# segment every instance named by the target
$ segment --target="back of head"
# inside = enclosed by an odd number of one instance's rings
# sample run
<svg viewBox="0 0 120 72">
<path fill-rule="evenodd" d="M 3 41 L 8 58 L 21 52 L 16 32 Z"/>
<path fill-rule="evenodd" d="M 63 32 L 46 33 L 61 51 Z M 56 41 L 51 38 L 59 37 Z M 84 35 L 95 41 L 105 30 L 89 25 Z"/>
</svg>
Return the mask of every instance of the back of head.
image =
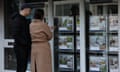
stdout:
<svg viewBox="0 0 120 72">
<path fill-rule="evenodd" d="M 32 5 L 30 4 L 25 3 L 21 5 L 20 11 L 20 15 L 25 16 L 31 15 L 30 14 L 32 9 Z"/>
<path fill-rule="evenodd" d="M 33 16 L 33 19 L 38 19 L 43 20 L 44 18 L 44 11 L 41 9 L 36 9 Z"/>
<path fill-rule="evenodd" d="M 20 10 L 22 10 L 26 8 L 28 8 L 32 9 L 32 5 L 27 3 L 23 3 L 21 6 Z"/>
</svg>

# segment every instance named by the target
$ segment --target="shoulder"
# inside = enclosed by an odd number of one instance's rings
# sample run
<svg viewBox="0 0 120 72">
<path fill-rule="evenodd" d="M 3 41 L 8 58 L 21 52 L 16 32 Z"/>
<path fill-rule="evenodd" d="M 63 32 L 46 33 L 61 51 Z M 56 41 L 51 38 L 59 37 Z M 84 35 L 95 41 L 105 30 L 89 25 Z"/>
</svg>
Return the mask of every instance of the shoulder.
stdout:
<svg viewBox="0 0 120 72">
<path fill-rule="evenodd" d="M 47 23 L 43 23 L 43 26 L 48 27 L 48 24 Z"/>
<path fill-rule="evenodd" d="M 44 23 L 43 26 L 44 29 L 49 29 L 49 25 L 46 23 Z"/>
<path fill-rule="evenodd" d="M 20 21 L 18 22 L 28 21 L 26 20 L 22 17 L 23 16 L 18 15 L 14 18 L 14 21 Z"/>
<path fill-rule="evenodd" d="M 35 26 L 36 24 L 32 22 L 31 21 L 30 26 Z"/>
<path fill-rule="evenodd" d="M 31 22 L 30 25 L 30 27 L 38 27 L 36 28 L 40 27 L 42 27 L 44 26 L 39 23 Z"/>
</svg>

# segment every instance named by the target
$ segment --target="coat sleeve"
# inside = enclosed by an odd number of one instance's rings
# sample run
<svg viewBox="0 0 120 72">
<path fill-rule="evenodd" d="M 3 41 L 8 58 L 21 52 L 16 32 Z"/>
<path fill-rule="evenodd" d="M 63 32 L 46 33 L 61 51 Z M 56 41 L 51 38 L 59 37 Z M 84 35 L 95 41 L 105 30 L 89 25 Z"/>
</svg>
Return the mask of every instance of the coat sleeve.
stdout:
<svg viewBox="0 0 120 72">
<path fill-rule="evenodd" d="M 47 39 L 50 40 L 52 39 L 52 33 L 49 26 L 46 24 L 44 24 L 44 31 L 47 36 Z"/>
</svg>

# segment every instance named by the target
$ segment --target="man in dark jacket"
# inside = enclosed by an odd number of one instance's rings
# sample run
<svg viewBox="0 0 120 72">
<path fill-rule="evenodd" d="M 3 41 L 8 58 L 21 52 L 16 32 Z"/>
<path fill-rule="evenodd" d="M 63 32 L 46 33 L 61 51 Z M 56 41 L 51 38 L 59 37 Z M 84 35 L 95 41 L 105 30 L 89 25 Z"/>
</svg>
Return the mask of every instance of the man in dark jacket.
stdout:
<svg viewBox="0 0 120 72">
<path fill-rule="evenodd" d="M 16 56 L 17 62 L 17 72 L 25 72 L 27 68 L 28 58 L 30 54 L 31 44 L 31 40 L 29 30 L 29 26 L 30 22 L 29 24 L 26 18 L 26 16 L 27 16 L 31 13 L 31 9 L 32 7 L 28 4 L 23 4 L 21 7 L 20 12 L 15 14 L 13 17 L 13 29 L 12 27 L 13 31 L 13 37 L 15 41 L 14 48 Z"/>
</svg>

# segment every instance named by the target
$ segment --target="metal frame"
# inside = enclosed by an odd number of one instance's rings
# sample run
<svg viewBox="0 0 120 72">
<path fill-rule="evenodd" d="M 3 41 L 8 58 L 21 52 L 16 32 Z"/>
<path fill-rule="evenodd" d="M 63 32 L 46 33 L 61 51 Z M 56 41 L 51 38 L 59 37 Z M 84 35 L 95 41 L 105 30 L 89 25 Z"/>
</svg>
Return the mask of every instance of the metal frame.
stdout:
<svg viewBox="0 0 120 72">
<path fill-rule="evenodd" d="M 80 36 L 80 44 L 82 48 L 81 49 L 83 50 L 80 50 L 81 52 L 80 52 L 80 65 L 82 65 L 80 66 L 81 68 L 80 68 L 80 72 L 86 72 L 86 49 L 85 49 L 85 40 L 86 38 L 85 38 L 85 9 L 84 9 L 84 0 L 77 0 L 73 2 L 73 1 L 70 0 L 70 2 L 69 1 L 67 2 L 67 1 L 65 3 L 63 3 L 63 1 L 57 3 L 56 1 L 55 6 L 56 7 L 56 5 L 61 5 L 61 4 L 74 4 L 74 3 L 77 3 L 78 4 L 81 6 L 79 8 L 80 8 L 80 20 L 82 20 L 80 21 L 80 24 L 81 25 L 80 28 L 81 29 L 80 32 L 82 35 Z M 76 53 L 75 53 L 75 56 L 74 57 L 76 57 Z M 75 70 L 77 69 L 74 68 Z M 76 61 L 74 61 L 76 63 Z M 77 72 L 76 70 L 75 72 Z M 76 38 L 76 37 L 73 37 Z M 81 59 L 83 59 L 81 60 Z M 75 29 L 75 28 L 74 28 Z M 75 36 L 76 36 L 76 35 Z M 76 44 L 76 43 L 75 44 Z M 76 50 L 76 49 L 75 49 Z M 75 52 L 76 52 L 76 51 Z"/>
<path fill-rule="evenodd" d="M 3 0 L 1 1 L 1 5 L 0 18 L 0 45 L 1 43 L 0 48 L 0 54 L 1 52 L 0 57 L 0 72 L 4 72 L 4 69 L 3 71 L 4 67 L 4 48 L 3 50 L 4 44 L 4 13 L 3 9 L 5 8 L 3 8 L 4 2 Z"/>
<path fill-rule="evenodd" d="M 120 4 L 120 0 L 118 0 L 118 19 L 119 27 L 118 36 L 120 37 Z M 118 48 L 119 52 L 118 54 L 119 64 L 119 72 L 120 70 L 120 38 L 119 39 L 119 50 Z"/>
<path fill-rule="evenodd" d="M 109 50 L 109 34 L 108 36 L 109 32 L 109 24 L 108 26 L 109 22 L 109 20 L 108 9 L 107 11 L 108 7 L 106 6 L 104 6 L 103 11 L 103 16 L 106 16 L 106 21 L 105 25 L 106 23 L 106 29 L 105 27 L 106 30 L 105 31 L 106 35 L 105 33 L 106 45 L 106 51 L 104 52 L 104 56 L 106 60 L 106 65 L 107 67 L 106 68 L 107 72 L 109 72 L 109 54 L 108 56 Z"/>
<path fill-rule="evenodd" d="M 79 2 L 80 6 L 79 5 L 80 10 L 79 8 L 80 12 L 79 10 L 80 14 L 80 48 L 81 46 L 80 51 L 80 72 L 86 72 L 87 68 L 86 70 L 86 64 L 87 66 L 86 61 L 86 43 L 85 45 L 86 41 L 86 37 L 85 28 L 86 28 L 85 25 L 85 1 L 84 0 L 80 0 Z"/>
<path fill-rule="evenodd" d="M 50 26 L 54 26 L 53 23 L 54 25 L 53 21 L 53 17 L 54 11 L 53 12 L 54 7 L 53 0 L 48 0 L 48 25 Z M 52 71 L 54 72 L 54 53 L 53 50 L 54 52 L 54 47 L 52 46 L 54 46 L 53 42 L 54 44 L 53 38 L 50 42 L 51 47 L 51 51 L 52 55 L 51 54 L 52 58 Z M 53 31 L 52 30 L 52 32 L 53 32 Z"/>
</svg>

